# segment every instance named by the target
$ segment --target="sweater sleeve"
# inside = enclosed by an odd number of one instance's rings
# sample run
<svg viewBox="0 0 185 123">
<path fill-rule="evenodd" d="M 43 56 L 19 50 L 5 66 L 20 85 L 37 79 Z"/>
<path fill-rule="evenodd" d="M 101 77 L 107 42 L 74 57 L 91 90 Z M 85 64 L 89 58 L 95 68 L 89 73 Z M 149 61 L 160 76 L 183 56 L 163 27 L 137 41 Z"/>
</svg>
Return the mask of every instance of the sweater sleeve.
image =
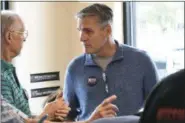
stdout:
<svg viewBox="0 0 185 123">
<path fill-rule="evenodd" d="M 68 103 L 70 108 L 71 108 L 71 111 L 69 112 L 68 119 L 71 120 L 75 120 L 78 114 L 77 108 L 78 110 L 79 105 L 75 92 L 74 82 L 72 78 L 73 77 L 75 76 L 72 76 L 72 72 L 69 71 L 70 68 L 66 70 L 64 85 L 64 91 L 63 95 L 64 93 L 64 98 L 67 103 Z"/>
<path fill-rule="evenodd" d="M 145 53 L 145 57 L 143 61 L 144 67 L 144 77 L 143 84 L 144 88 L 143 86 L 144 92 L 144 99 L 146 99 L 148 95 L 152 90 L 154 86 L 159 80 L 157 72 L 157 69 L 154 63 L 150 57 Z"/>
</svg>

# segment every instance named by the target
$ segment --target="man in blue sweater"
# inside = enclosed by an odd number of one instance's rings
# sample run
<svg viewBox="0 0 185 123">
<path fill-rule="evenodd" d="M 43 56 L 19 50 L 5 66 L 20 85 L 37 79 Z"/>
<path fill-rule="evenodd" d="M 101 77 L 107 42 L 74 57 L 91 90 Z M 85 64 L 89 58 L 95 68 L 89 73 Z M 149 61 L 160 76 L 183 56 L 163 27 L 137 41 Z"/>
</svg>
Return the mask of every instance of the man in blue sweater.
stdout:
<svg viewBox="0 0 185 123">
<path fill-rule="evenodd" d="M 116 95 L 117 99 L 112 103 L 119 108 L 119 112 L 115 115 L 121 116 L 126 115 L 130 115 L 135 113 L 142 107 L 145 100 L 148 94 L 156 83 L 158 81 L 157 78 L 155 66 L 147 54 L 143 51 L 130 47 L 126 45 L 119 44 L 118 41 L 114 40 L 112 36 L 112 32 L 113 14 L 112 10 L 107 6 L 103 4 L 93 4 L 83 9 L 77 13 L 77 22 L 78 20 L 77 28 L 80 33 L 80 39 L 85 49 L 85 53 L 71 61 L 66 72 L 66 76 L 64 86 L 64 98 L 69 104 L 72 110 L 69 114 L 69 118 L 73 120 L 87 120 L 91 115 L 94 110 L 101 107 L 98 106 L 104 99 L 112 95 Z M 113 114 L 106 113 L 106 115 L 100 115 L 103 117 L 112 117 Z M 99 115 L 102 112 L 107 110 L 105 107 L 103 110 L 99 110 Z"/>
</svg>

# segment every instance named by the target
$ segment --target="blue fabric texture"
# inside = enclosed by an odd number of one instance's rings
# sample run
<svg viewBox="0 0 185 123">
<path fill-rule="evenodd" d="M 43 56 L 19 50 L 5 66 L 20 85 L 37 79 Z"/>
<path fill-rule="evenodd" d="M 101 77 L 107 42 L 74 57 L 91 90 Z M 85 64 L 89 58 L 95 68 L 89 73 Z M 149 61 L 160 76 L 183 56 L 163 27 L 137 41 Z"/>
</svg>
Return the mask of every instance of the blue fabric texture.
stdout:
<svg viewBox="0 0 185 123">
<path fill-rule="evenodd" d="M 146 52 L 126 45 L 120 44 L 116 41 L 117 46 L 117 50 L 113 57 L 112 61 L 108 65 L 106 70 L 104 71 L 94 62 L 90 54 L 83 54 L 71 61 L 66 72 L 65 80 L 64 85 L 64 96 L 65 100 L 69 103 L 69 105 L 72 109 L 69 116 L 78 120 L 86 120 L 91 114 L 98 105 L 106 98 L 114 94 L 117 96 L 117 100 L 113 102 L 119 109 L 118 116 L 126 115 L 130 115 L 135 113 L 142 107 L 147 96 L 154 86 L 158 80 L 158 77 L 156 72 L 156 68 L 154 64 Z M 108 88 L 106 90 L 106 84 Z"/>
</svg>

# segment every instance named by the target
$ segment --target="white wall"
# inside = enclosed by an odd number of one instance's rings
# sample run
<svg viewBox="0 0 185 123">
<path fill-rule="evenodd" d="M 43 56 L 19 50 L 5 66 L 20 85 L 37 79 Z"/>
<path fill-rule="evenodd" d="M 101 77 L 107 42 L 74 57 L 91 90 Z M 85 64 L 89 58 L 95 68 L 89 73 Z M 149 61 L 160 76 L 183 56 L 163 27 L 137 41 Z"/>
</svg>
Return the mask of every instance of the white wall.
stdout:
<svg viewBox="0 0 185 123">
<path fill-rule="evenodd" d="M 76 29 L 76 21 L 74 17 L 75 13 L 86 6 L 92 3 L 88 2 L 30 2 L 12 2 L 11 7 L 20 14 L 24 21 L 29 32 L 29 35 L 27 40 L 24 44 L 21 55 L 13 61 L 17 69 L 18 76 L 23 87 L 27 89 L 30 96 L 30 89 L 37 88 L 48 87 L 58 85 L 63 86 L 64 74 L 67 66 L 71 59 L 77 56 L 83 52 L 82 46 L 79 40 L 79 35 Z M 30 83 L 30 74 L 34 73 L 49 72 L 53 71 L 60 71 L 60 81 L 56 81 L 36 83 Z M 107 4 L 115 10 L 115 21 L 114 28 L 117 32 L 114 32 L 115 38 L 122 42 L 122 22 L 121 3 L 117 2 L 110 2 L 105 4 Z M 31 111 L 37 115 L 42 109 L 41 105 L 46 97 L 42 97 L 40 98 L 31 98 L 30 103 Z"/>
</svg>

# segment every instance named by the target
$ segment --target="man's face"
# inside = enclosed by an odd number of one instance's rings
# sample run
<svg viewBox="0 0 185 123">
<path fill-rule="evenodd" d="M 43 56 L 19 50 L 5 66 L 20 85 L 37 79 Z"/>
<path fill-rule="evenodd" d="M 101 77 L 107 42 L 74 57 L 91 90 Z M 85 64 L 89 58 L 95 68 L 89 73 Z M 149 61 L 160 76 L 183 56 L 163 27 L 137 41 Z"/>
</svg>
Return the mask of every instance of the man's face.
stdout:
<svg viewBox="0 0 185 123">
<path fill-rule="evenodd" d="M 91 54 L 95 54 L 99 53 L 106 42 L 108 38 L 107 39 L 108 35 L 106 28 L 102 28 L 100 24 L 98 22 L 98 18 L 95 16 L 89 16 L 85 17 L 81 19 L 79 17 L 78 21 L 77 28 L 80 32 L 80 40 L 83 44 L 84 45 L 85 53 Z"/>
<path fill-rule="evenodd" d="M 20 54 L 23 44 L 23 41 L 25 41 L 27 36 L 26 37 L 27 33 L 26 35 L 27 32 L 25 32 L 25 28 L 23 23 L 21 19 L 17 18 L 14 24 L 13 23 L 14 27 L 13 25 L 12 28 L 10 31 L 10 44 L 9 42 L 10 46 L 10 49 L 14 57 L 15 56 L 16 56 Z"/>
</svg>

